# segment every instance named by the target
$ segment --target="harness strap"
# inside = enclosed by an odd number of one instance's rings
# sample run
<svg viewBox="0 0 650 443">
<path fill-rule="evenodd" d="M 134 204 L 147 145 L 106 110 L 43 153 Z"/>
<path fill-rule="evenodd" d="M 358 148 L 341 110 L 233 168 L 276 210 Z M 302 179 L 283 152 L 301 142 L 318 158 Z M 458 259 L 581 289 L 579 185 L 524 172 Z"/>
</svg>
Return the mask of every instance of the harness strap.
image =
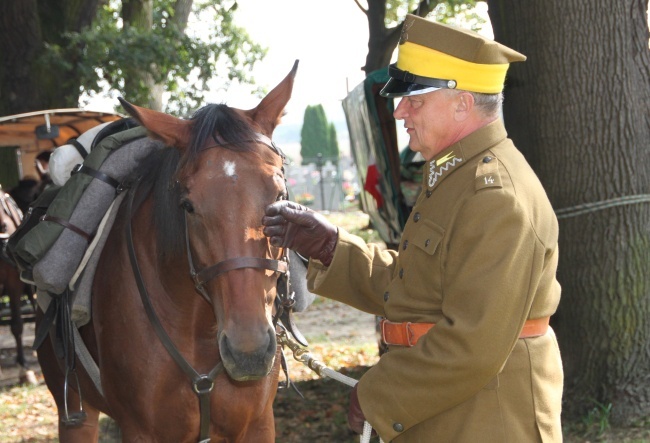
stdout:
<svg viewBox="0 0 650 443">
<path fill-rule="evenodd" d="M 130 261 L 143 306 L 151 324 L 159 339 L 175 362 L 192 381 L 193 390 L 199 398 L 200 426 L 200 442 L 209 442 L 210 408 L 210 401 L 209 396 L 214 386 L 214 381 L 219 374 L 224 369 L 221 361 L 206 375 L 200 374 L 191 366 L 178 350 L 164 328 L 155 312 L 140 271 L 135 252 L 132 233 L 133 202 L 137 186 L 133 186 L 128 203 L 128 220 L 126 224 L 126 239 Z"/>
<path fill-rule="evenodd" d="M 111 186 L 116 189 L 119 187 L 120 183 L 119 181 L 115 179 L 100 171 L 91 168 L 87 166 L 82 164 L 77 164 L 71 172 L 71 176 L 78 173 L 83 173 L 94 178 L 99 180 Z"/>
<path fill-rule="evenodd" d="M 258 268 L 271 270 L 277 272 L 286 273 L 288 268 L 286 262 L 278 260 L 254 257 L 235 257 L 220 262 L 202 270 L 195 275 L 195 284 L 202 285 L 221 274 L 237 269 L 248 268 Z"/>
<path fill-rule="evenodd" d="M 88 153 L 85 147 L 75 138 L 70 138 L 72 139 L 68 140 L 68 144 L 71 144 L 76 149 L 83 159 L 87 158 Z"/>
<path fill-rule="evenodd" d="M 80 228 L 64 219 L 46 214 L 46 215 L 42 216 L 40 220 L 43 221 L 49 221 L 60 225 L 74 232 L 84 238 L 88 243 L 92 242 L 92 235 L 84 231 Z"/>
<path fill-rule="evenodd" d="M 408 347 L 414 346 L 420 338 L 428 332 L 431 328 L 435 326 L 435 323 L 413 323 L 409 322 L 397 323 L 383 319 L 380 323 L 381 327 L 381 337 L 383 342 L 389 345 L 407 346 Z M 527 320 L 524 325 L 518 339 L 539 337 L 547 333 L 550 317 L 543 317 L 543 318 Z"/>
</svg>

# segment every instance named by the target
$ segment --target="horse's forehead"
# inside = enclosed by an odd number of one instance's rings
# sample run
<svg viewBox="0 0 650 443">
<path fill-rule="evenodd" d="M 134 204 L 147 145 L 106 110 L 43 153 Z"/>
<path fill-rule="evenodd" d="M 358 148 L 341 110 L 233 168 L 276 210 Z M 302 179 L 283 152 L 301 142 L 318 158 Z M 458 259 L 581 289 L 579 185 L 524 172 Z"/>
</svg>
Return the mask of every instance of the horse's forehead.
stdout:
<svg viewBox="0 0 650 443">
<path fill-rule="evenodd" d="M 223 148 L 216 148 L 205 151 L 199 160 L 197 172 L 189 176 L 186 184 L 189 189 L 224 189 L 224 186 L 232 191 L 254 187 L 259 190 L 263 188 L 284 189 L 284 178 L 281 160 L 277 160 L 272 156 L 268 157 L 267 151 L 271 152 L 270 148 L 262 147 L 260 152 L 241 152 L 233 151 Z"/>
</svg>

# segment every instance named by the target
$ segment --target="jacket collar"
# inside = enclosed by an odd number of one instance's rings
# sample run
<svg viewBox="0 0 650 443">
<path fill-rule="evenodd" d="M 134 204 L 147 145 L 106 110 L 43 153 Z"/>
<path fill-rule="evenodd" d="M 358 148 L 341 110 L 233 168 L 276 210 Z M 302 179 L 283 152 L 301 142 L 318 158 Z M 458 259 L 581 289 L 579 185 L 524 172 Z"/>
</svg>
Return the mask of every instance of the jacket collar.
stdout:
<svg viewBox="0 0 650 443">
<path fill-rule="evenodd" d="M 424 177 L 424 187 L 431 191 L 443 180 L 462 164 L 486 150 L 507 138 L 507 133 L 501 119 L 498 119 L 470 134 L 461 140 L 442 151 L 431 160 L 425 164 Z"/>
</svg>

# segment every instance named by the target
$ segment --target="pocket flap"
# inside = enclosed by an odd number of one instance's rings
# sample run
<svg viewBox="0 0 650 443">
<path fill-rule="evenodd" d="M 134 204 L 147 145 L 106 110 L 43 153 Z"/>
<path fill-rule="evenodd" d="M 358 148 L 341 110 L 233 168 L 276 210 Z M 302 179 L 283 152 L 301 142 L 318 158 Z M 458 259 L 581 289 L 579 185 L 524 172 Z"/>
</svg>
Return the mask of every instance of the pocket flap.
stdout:
<svg viewBox="0 0 650 443">
<path fill-rule="evenodd" d="M 429 220 L 424 220 L 423 223 L 416 232 L 413 239 L 414 244 L 428 254 L 432 255 L 436 252 L 437 248 L 443 237 L 444 233 L 444 229 Z"/>
</svg>

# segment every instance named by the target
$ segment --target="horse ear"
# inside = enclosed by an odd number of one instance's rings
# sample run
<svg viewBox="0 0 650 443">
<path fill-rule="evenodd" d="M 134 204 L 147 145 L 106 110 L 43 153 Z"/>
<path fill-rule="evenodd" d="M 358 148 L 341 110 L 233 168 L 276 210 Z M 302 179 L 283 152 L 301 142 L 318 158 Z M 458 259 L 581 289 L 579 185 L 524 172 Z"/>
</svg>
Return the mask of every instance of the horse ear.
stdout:
<svg viewBox="0 0 650 443">
<path fill-rule="evenodd" d="M 279 123 L 288 102 L 291 97 L 294 81 L 298 66 L 299 61 L 296 60 L 290 73 L 259 103 L 257 107 L 246 112 L 250 118 L 258 124 L 261 128 L 263 133 L 268 136 L 271 136 L 275 128 Z"/>
<path fill-rule="evenodd" d="M 134 105 L 119 97 L 118 99 L 128 114 L 151 133 L 152 137 L 160 140 L 169 146 L 173 146 L 184 151 L 190 145 L 191 133 L 191 122 L 186 120 L 180 119 L 164 113 L 141 107 Z"/>
</svg>

